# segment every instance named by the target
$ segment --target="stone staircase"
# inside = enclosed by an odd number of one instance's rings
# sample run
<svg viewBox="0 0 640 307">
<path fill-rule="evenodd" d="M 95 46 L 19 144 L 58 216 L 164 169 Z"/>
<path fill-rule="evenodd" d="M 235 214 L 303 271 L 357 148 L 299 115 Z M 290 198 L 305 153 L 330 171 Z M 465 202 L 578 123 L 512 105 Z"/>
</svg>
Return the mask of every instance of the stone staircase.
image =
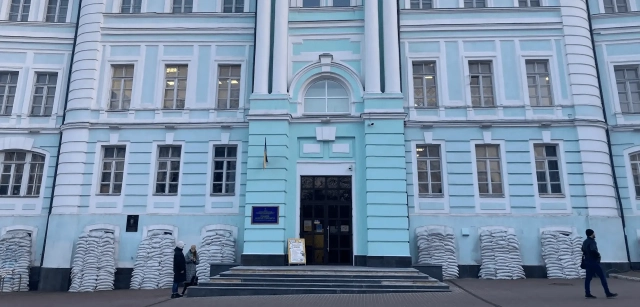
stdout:
<svg viewBox="0 0 640 307">
<path fill-rule="evenodd" d="M 393 293 L 438 292 L 450 292 L 449 286 L 412 268 L 381 268 L 342 266 L 300 266 L 278 267 L 260 267 L 238 266 L 211 278 L 210 282 L 200 282 L 199 286 L 188 287 L 186 297 L 233 296 L 277 295 L 326 294 L 360 294 Z"/>
</svg>

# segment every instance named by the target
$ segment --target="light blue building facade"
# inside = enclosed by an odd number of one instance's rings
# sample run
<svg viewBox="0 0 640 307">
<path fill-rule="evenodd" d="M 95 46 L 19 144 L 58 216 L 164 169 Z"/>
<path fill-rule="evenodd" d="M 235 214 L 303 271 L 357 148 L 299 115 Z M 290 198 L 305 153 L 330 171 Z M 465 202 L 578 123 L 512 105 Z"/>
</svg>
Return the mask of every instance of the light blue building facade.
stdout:
<svg viewBox="0 0 640 307">
<path fill-rule="evenodd" d="M 321 0 L 33 0 L 6 0 L 0 8 L 0 147 L 2 170 L 0 188 L 0 228 L 5 232 L 21 229 L 33 233 L 33 279 L 44 289 L 66 290 L 75 246 L 81 233 L 97 228 L 114 232 L 116 240 L 117 285 L 127 285 L 138 245 L 150 230 L 161 230 L 186 243 L 199 245 L 208 230 L 220 227 L 234 231 L 237 263 L 248 265 L 286 265 L 287 238 L 306 238 L 308 264 L 407 267 L 418 262 L 416 229 L 425 226 L 447 226 L 454 231 L 460 276 L 476 276 L 480 264 L 479 229 L 495 226 L 513 228 L 520 242 L 520 252 L 528 277 L 544 276 L 540 234 L 546 228 L 581 233 L 588 227 L 596 230 L 606 266 L 623 269 L 640 262 L 640 178 L 640 103 L 637 85 L 640 49 L 634 28 L 640 23 L 640 0 L 628 0 L 628 12 L 604 12 L 609 0 L 577 0 L 435 0 L 431 1 Z M 252 219 L 253 208 L 279 207 L 276 224 L 260 224 Z"/>
</svg>

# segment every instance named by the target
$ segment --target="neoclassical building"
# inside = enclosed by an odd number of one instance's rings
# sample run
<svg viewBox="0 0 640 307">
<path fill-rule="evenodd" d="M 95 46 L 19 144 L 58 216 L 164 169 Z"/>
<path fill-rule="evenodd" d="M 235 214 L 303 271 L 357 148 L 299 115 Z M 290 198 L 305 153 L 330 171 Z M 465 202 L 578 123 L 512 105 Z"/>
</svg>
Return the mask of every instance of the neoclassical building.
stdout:
<svg viewBox="0 0 640 307">
<path fill-rule="evenodd" d="M 581 236 L 588 227 L 596 230 L 605 265 L 622 270 L 640 264 L 640 31 L 640 0 L 576 0 L 30 0 L 5 0 L 0 9 L 0 234 L 26 230 L 32 237 L 31 288 L 66 290 L 79 235 L 92 230 L 112 231 L 116 239 L 116 286 L 128 285 L 140 241 L 157 229 L 189 244 L 199 244 L 210 229 L 229 229 L 235 238 L 236 263 L 247 265 L 286 265 L 288 238 L 305 238 L 308 264 L 409 267 L 421 261 L 417 231 L 436 226 L 453 235 L 460 276 L 477 276 L 482 260 L 479 241 L 482 230 L 503 226 L 516 236 L 525 273 L 530 277 L 545 277 L 545 262 L 541 250 L 541 233 L 548 229 Z M 276 215 L 269 223 L 255 218 L 261 211 Z"/>
</svg>

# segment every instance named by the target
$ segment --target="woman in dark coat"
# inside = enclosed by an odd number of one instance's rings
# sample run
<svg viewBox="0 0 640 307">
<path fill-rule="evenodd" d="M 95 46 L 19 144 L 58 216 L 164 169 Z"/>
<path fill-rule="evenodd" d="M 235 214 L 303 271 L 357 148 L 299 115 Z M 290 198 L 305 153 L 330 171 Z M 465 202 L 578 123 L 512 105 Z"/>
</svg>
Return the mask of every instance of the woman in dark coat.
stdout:
<svg viewBox="0 0 640 307">
<path fill-rule="evenodd" d="M 184 242 L 180 241 L 177 245 L 174 251 L 173 270 L 174 276 L 173 281 L 172 294 L 171 298 L 175 298 L 183 296 L 178 293 L 178 288 L 180 284 L 186 282 L 186 261 L 184 255 L 182 251 L 184 247 Z"/>
<path fill-rule="evenodd" d="M 199 263 L 199 259 L 195 244 L 190 247 L 185 256 L 186 262 L 186 281 L 183 288 L 182 295 L 186 292 L 186 290 L 189 286 L 193 286 L 197 284 L 197 266 Z"/>
</svg>

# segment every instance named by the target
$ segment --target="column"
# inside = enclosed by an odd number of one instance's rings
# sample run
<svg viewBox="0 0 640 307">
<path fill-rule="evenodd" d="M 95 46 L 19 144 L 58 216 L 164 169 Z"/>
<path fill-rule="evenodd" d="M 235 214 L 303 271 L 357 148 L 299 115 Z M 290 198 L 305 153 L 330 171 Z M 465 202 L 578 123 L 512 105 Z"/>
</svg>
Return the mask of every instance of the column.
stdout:
<svg viewBox="0 0 640 307">
<path fill-rule="evenodd" d="M 270 53 L 270 32 L 271 10 L 271 0 L 262 0 L 258 2 L 256 12 L 256 32 L 255 61 L 254 84 L 254 94 L 268 94 L 269 67 Z"/>
<path fill-rule="evenodd" d="M 383 1 L 383 9 L 384 49 L 385 86 L 385 93 L 400 93 L 400 81 L 399 42 L 398 31 L 397 0 L 393 0 L 391 1 Z"/>
<path fill-rule="evenodd" d="M 288 0 L 275 0 L 274 38 L 273 65 L 273 83 L 272 94 L 287 94 L 287 83 L 288 61 L 287 57 L 288 53 L 288 19 L 289 5 Z"/>
<path fill-rule="evenodd" d="M 378 2 L 378 0 L 365 0 L 365 43 L 366 48 L 365 61 L 366 61 L 365 68 L 366 72 L 365 79 L 365 89 L 367 93 L 380 93 L 380 74 L 379 33 Z"/>
</svg>

